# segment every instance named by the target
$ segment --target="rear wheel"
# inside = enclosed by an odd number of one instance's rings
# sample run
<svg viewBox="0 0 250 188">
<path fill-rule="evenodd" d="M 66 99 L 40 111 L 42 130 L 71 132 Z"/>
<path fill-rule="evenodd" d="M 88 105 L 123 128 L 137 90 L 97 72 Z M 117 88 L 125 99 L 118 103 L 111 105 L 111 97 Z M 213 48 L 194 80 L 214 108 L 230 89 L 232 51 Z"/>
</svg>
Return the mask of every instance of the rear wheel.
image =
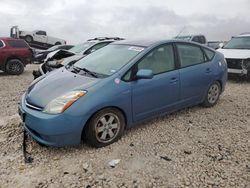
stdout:
<svg viewBox="0 0 250 188">
<path fill-rule="evenodd" d="M 24 69 L 24 64 L 18 59 L 13 59 L 9 60 L 6 64 L 6 71 L 8 74 L 15 75 L 19 75 L 23 73 Z"/>
<path fill-rule="evenodd" d="M 203 106 L 207 107 L 211 107 L 215 105 L 218 101 L 221 93 L 221 88 L 220 83 L 216 81 L 217 82 L 215 82 L 212 84 L 210 86 L 207 92 L 206 97 L 203 103 L 202 102 Z"/>
<path fill-rule="evenodd" d="M 108 108 L 102 110 L 98 112 L 92 117 L 87 125 L 87 126 L 84 133 L 84 137 L 86 140 L 86 142 L 92 146 L 97 147 L 97 148 L 106 146 L 111 144 L 115 142 L 122 136 L 125 126 L 125 120 L 123 115 L 119 110 L 112 108 Z"/>
<path fill-rule="evenodd" d="M 31 43 L 33 40 L 34 39 L 30 36 L 26 36 L 25 39 L 25 40 L 27 43 Z"/>
</svg>

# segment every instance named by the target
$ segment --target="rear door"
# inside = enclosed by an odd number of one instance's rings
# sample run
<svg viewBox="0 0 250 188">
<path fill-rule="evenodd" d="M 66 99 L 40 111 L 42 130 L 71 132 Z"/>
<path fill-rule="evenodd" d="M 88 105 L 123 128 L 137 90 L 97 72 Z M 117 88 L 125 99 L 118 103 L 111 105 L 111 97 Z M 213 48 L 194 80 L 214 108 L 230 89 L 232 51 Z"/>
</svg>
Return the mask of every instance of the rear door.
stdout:
<svg viewBox="0 0 250 188">
<path fill-rule="evenodd" d="M 132 88 L 132 105 L 134 121 L 139 121 L 158 114 L 173 110 L 175 109 L 175 105 L 179 99 L 179 89 L 180 85 L 179 78 L 179 70 L 176 70 L 174 51 L 172 44 L 167 44 L 156 48 L 142 59 L 141 61 L 134 66 L 133 72 L 137 73 L 136 72 L 141 69 L 149 69 L 153 71 L 154 77 L 151 79 L 145 79 L 135 80 L 131 82 Z"/>
<path fill-rule="evenodd" d="M 27 43 L 23 40 L 8 40 L 8 43 L 11 48 L 9 50 L 9 55 L 16 56 L 22 59 L 23 63 L 25 63 L 25 64 L 31 60 L 32 56 L 32 52 Z"/>
<path fill-rule="evenodd" d="M 206 93 L 207 89 L 213 80 L 213 70 L 211 61 L 207 58 L 200 46 L 186 43 L 176 43 L 180 65 L 180 76 L 181 88 L 180 93 L 182 105 L 186 106 L 188 105 L 200 103 L 203 99 L 205 93 Z"/>
</svg>

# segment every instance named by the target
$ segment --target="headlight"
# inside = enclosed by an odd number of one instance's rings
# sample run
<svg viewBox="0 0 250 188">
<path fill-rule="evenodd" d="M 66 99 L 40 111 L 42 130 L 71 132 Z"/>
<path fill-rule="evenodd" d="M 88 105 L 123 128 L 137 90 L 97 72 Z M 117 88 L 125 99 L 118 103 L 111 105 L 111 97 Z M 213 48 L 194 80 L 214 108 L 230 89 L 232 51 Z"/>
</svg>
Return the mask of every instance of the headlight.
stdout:
<svg viewBox="0 0 250 188">
<path fill-rule="evenodd" d="M 47 64 L 48 65 L 52 67 L 53 67 L 57 68 L 62 66 L 62 64 L 61 64 L 64 60 L 65 59 L 62 59 L 58 60 L 48 61 Z"/>
<path fill-rule="evenodd" d="M 86 91 L 72 91 L 57 98 L 53 100 L 48 103 L 44 110 L 44 112 L 52 114 L 56 114 L 64 112 L 67 109 L 75 102 L 81 97 L 85 95 L 88 92 Z"/>
</svg>

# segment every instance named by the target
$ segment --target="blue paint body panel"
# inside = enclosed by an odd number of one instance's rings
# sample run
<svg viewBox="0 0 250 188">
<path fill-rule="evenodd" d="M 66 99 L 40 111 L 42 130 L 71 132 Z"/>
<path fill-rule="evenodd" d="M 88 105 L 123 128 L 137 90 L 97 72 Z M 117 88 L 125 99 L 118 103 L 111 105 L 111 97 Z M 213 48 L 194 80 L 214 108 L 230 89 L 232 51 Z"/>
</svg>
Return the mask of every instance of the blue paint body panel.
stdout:
<svg viewBox="0 0 250 188">
<path fill-rule="evenodd" d="M 184 68 L 177 68 L 175 70 L 156 75 L 151 79 L 143 79 L 127 82 L 122 80 L 123 75 L 136 63 L 149 52 L 156 47 L 163 44 L 176 43 L 176 41 L 163 41 L 147 44 L 146 49 L 122 68 L 122 69 L 110 76 L 102 79 L 78 75 L 69 71 L 65 67 L 52 72 L 36 81 L 29 87 L 27 91 L 22 97 L 20 109 L 24 114 L 24 127 L 35 140 L 46 145 L 57 146 L 75 145 L 81 143 L 82 132 L 87 122 L 92 115 L 103 108 L 112 107 L 120 109 L 125 116 L 127 127 L 130 127 L 142 121 L 159 115 L 168 113 L 190 106 L 196 105 L 204 101 L 209 86 L 215 81 L 219 81 L 223 92 L 227 79 L 227 67 L 224 61 L 223 55 L 218 52 L 214 51 L 215 55 L 212 61 Z M 75 90 L 82 90 L 87 91 L 86 95 L 78 100 L 64 112 L 56 115 L 44 113 L 43 110 L 50 101 L 66 93 Z M 26 103 L 39 107 L 40 111 L 27 106 Z"/>
</svg>

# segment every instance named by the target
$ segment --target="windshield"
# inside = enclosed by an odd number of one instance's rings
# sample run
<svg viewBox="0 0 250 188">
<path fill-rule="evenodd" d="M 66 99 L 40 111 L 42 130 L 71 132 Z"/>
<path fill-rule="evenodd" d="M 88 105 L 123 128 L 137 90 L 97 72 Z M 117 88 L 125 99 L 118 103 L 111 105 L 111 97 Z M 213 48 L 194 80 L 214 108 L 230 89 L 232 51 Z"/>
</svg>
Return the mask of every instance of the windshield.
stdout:
<svg viewBox="0 0 250 188">
<path fill-rule="evenodd" d="M 113 74 L 119 70 L 137 55 L 142 51 L 144 50 L 144 48 L 135 46 L 125 45 L 113 44 L 105 47 L 85 57 L 74 64 L 74 67 L 80 68 L 83 69 L 83 68 L 95 73 L 107 76 L 109 76 Z"/>
<path fill-rule="evenodd" d="M 250 37 L 235 37 L 237 38 L 233 38 L 222 48 L 227 49 L 250 49 Z"/>
<path fill-rule="evenodd" d="M 73 47 L 68 51 L 70 51 L 77 54 L 80 53 L 84 51 L 88 48 L 94 44 L 96 43 L 92 42 L 84 42 L 86 43 L 82 43 L 77 45 Z"/>
</svg>

